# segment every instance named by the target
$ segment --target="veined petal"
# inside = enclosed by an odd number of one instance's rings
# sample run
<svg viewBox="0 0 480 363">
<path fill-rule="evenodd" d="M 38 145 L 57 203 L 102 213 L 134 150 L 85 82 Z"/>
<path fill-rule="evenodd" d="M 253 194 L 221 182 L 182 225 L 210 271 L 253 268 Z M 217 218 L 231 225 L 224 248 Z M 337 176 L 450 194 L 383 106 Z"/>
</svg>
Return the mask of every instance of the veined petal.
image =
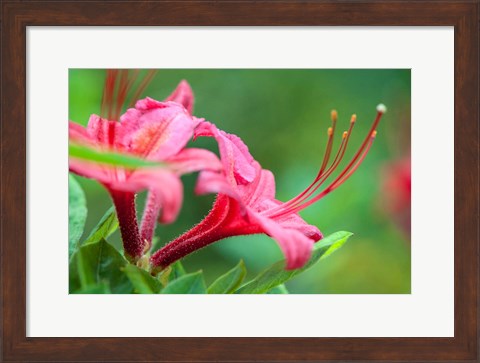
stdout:
<svg viewBox="0 0 480 363">
<path fill-rule="evenodd" d="M 310 238 L 316 242 L 323 238 L 323 234 L 321 232 L 316 226 L 308 224 L 307 222 L 303 220 L 301 216 L 296 213 L 292 213 L 276 218 L 272 218 L 273 220 L 284 228 L 296 230 L 300 232 L 304 235 Z M 285 203 L 280 201 L 272 199 L 267 199 L 260 201 L 256 206 L 255 210 L 259 213 L 263 215 L 264 211 L 268 213 L 268 210 L 279 206 Z"/>
<path fill-rule="evenodd" d="M 121 122 L 124 129 L 122 144 L 126 147 L 133 153 L 151 160 L 164 160 L 173 156 L 183 149 L 193 134 L 193 131 L 200 120 L 191 117 L 182 105 L 172 102 L 161 102 L 148 98 L 137 102 L 135 109 L 129 109 L 121 118 Z"/>
<path fill-rule="evenodd" d="M 177 87 L 172 93 L 169 97 L 167 97 L 165 101 L 171 101 L 176 102 L 183 105 L 188 112 L 192 114 L 194 102 L 194 97 L 193 92 L 189 84 L 186 80 L 182 80 Z"/>
<path fill-rule="evenodd" d="M 76 123 L 72 121 L 69 121 L 69 140 L 75 142 L 75 143 L 86 144 L 90 144 L 94 143 L 94 142 L 87 131 L 87 129 L 81 125 Z"/>
<path fill-rule="evenodd" d="M 97 115 L 91 115 L 87 127 L 87 131 L 90 137 L 97 142 L 104 145 L 108 146 L 112 146 L 116 144 L 118 140 L 118 136 L 120 125 L 117 121 L 112 121 L 102 118 Z"/>
<path fill-rule="evenodd" d="M 97 163 L 81 161 L 74 158 L 69 158 L 69 170 L 74 173 L 81 176 L 88 178 L 94 179 L 104 184 L 108 184 L 114 181 L 113 175 L 114 175 L 113 167 L 110 171 L 107 167 L 97 164 Z"/>
<path fill-rule="evenodd" d="M 251 213 L 250 217 L 256 220 L 267 234 L 277 241 L 286 258 L 287 263 L 286 268 L 288 270 L 299 268 L 305 265 L 311 256 L 314 240 L 305 236 L 304 234 L 294 229 L 285 228 L 271 219 L 260 215 L 256 213 Z"/>
<path fill-rule="evenodd" d="M 195 130 L 195 137 L 202 136 L 213 136 L 216 140 L 219 146 L 221 158 L 227 178 L 232 185 L 241 184 L 246 184 L 251 182 L 255 179 L 256 173 L 255 167 L 253 166 L 254 160 L 249 152 L 248 148 L 238 136 L 219 130 L 216 126 L 209 122 L 202 122 Z"/>
<path fill-rule="evenodd" d="M 309 224 L 302 219 L 299 215 L 295 214 L 291 214 L 283 219 L 277 221 L 281 226 L 288 229 L 292 229 L 296 230 L 300 232 L 304 235 L 316 242 L 322 239 L 323 235 L 319 229 L 315 226 Z"/>
<path fill-rule="evenodd" d="M 251 183 L 241 187 L 244 189 L 242 193 L 244 202 L 254 209 L 258 209 L 258 206 L 262 204 L 266 200 L 273 200 L 275 197 L 275 181 L 273 173 L 269 170 L 263 169 L 262 170 L 259 164 L 255 162 L 258 166 L 257 178 Z"/>
<path fill-rule="evenodd" d="M 223 174 L 223 173 L 208 171 L 204 171 L 199 174 L 196 185 L 195 189 L 195 193 L 201 195 L 201 194 L 216 193 L 224 194 L 229 196 L 233 198 L 242 203 L 242 200 L 236 189 L 232 187 Z"/>
<path fill-rule="evenodd" d="M 180 175 L 202 170 L 208 170 L 217 171 L 222 169 L 222 164 L 216 155 L 208 150 L 196 148 L 188 148 L 183 150 L 166 161 L 168 163 L 169 167 Z"/>
</svg>

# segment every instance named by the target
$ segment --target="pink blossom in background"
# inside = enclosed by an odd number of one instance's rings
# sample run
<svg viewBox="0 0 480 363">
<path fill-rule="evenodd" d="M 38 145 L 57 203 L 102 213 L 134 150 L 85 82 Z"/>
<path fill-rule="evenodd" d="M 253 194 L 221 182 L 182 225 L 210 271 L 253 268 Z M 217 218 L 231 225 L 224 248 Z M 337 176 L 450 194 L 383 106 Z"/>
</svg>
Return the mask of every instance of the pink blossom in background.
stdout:
<svg viewBox="0 0 480 363">
<path fill-rule="evenodd" d="M 403 158 L 386 165 L 383 171 L 382 196 L 382 205 L 391 216 L 400 228 L 408 235 L 410 235 L 411 225 L 411 158 L 409 156 Z"/>
</svg>

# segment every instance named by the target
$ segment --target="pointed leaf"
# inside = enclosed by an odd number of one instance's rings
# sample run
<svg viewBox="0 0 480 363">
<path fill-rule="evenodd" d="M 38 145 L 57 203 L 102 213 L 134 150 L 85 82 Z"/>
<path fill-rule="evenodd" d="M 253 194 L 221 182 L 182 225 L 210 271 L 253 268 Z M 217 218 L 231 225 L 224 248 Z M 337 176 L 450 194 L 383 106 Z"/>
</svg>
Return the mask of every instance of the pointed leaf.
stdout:
<svg viewBox="0 0 480 363">
<path fill-rule="evenodd" d="M 171 265 L 172 267 L 172 275 L 171 273 L 172 279 L 174 279 L 183 276 L 187 274 L 185 269 L 180 261 L 178 261 Z"/>
<path fill-rule="evenodd" d="M 159 293 L 162 287 L 159 281 L 149 273 L 145 270 L 141 269 L 134 265 L 128 263 L 123 270 L 133 285 L 135 292 L 142 294 L 155 294 Z"/>
<path fill-rule="evenodd" d="M 239 260 L 241 261 L 232 269 L 226 273 L 215 280 L 208 289 L 208 294 L 228 294 L 232 293 L 239 287 L 246 275 L 246 269 L 243 260 Z"/>
<path fill-rule="evenodd" d="M 78 247 L 78 242 L 83 233 L 87 215 L 87 211 L 85 195 L 80 185 L 73 176 L 69 173 L 69 259 Z"/>
<path fill-rule="evenodd" d="M 186 272 L 183 266 L 180 261 L 177 261 L 171 265 L 159 274 L 159 279 L 162 285 L 165 286 L 172 281 L 186 274 Z"/>
<path fill-rule="evenodd" d="M 244 294 L 259 294 L 264 293 L 281 284 L 289 280 L 312 266 L 320 260 L 328 256 L 342 246 L 353 233 L 341 231 L 331 234 L 315 244 L 310 260 L 301 268 L 293 270 L 285 270 L 286 261 L 281 261 L 274 264 L 262 272 L 256 277 L 238 289 L 235 293 Z"/>
<path fill-rule="evenodd" d="M 121 269 L 128 263 L 122 255 L 112 246 L 103 239 L 98 242 L 82 246 L 78 250 L 72 257 L 70 265 L 70 291 L 76 291 L 76 287 L 85 288 L 89 286 L 104 282 L 108 282 L 111 289 L 112 293 L 131 293 L 133 289 L 131 282 Z"/>
<path fill-rule="evenodd" d="M 202 271 L 200 271 L 191 274 L 187 274 L 169 283 L 161 292 L 163 294 L 202 294 L 206 293 L 206 288 L 204 280 Z"/>
<path fill-rule="evenodd" d="M 69 157 L 89 162 L 94 162 L 98 164 L 103 164 L 133 169 L 140 167 L 159 167 L 163 164 L 159 162 L 153 162 L 130 155 L 100 150 L 84 145 L 69 143 Z"/>
<path fill-rule="evenodd" d="M 99 222 L 91 232 L 89 236 L 87 237 L 83 243 L 84 245 L 86 244 L 95 243 L 101 240 L 102 238 L 105 239 L 115 231 L 118 227 L 118 220 L 116 216 L 115 208 L 112 206 L 104 215 Z"/>
</svg>

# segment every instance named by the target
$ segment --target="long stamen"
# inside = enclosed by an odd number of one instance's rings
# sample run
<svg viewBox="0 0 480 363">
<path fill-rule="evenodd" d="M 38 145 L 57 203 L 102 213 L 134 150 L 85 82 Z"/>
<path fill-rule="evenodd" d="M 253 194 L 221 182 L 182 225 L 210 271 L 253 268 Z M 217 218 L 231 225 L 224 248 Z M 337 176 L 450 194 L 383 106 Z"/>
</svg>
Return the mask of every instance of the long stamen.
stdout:
<svg viewBox="0 0 480 363">
<path fill-rule="evenodd" d="M 352 169 L 345 174 L 343 173 L 334 180 L 328 187 L 315 197 L 308 201 L 300 205 L 295 208 L 290 210 L 289 213 L 296 213 L 305 208 L 316 202 L 337 188 L 342 184 L 356 171 L 363 161 L 368 153 L 373 142 L 376 136 L 377 132 L 374 130 L 371 135 L 367 140 L 367 146 L 362 154 L 355 163 Z"/>
<path fill-rule="evenodd" d="M 139 86 L 137 87 L 136 91 L 131 99 L 132 100 L 129 105 L 128 107 L 133 107 L 136 101 L 139 97 L 140 95 L 145 89 L 149 84 L 154 77 L 157 71 L 158 70 L 149 70 Z"/>
<path fill-rule="evenodd" d="M 268 210 L 267 215 L 271 217 L 277 217 L 285 215 L 290 213 L 290 211 L 310 197 L 325 181 L 337 167 L 344 156 L 348 140 L 348 133 L 349 132 L 345 131 L 342 136 L 342 141 L 336 154 L 335 158 L 330 166 L 320 178 L 316 178 L 313 183 L 297 196 L 286 202 L 278 206 Z"/>
<path fill-rule="evenodd" d="M 111 112 L 112 102 L 114 95 L 117 76 L 117 70 L 107 70 L 107 74 L 106 76 L 104 90 L 102 98 L 101 109 L 101 116 L 109 118 Z"/>
<path fill-rule="evenodd" d="M 327 135 L 328 133 L 328 140 L 325 154 L 321 167 L 317 176 L 317 178 L 322 174 L 325 168 L 328 163 L 330 156 L 333 144 L 333 139 L 335 131 L 336 123 L 338 116 L 337 112 L 336 110 L 332 110 L 331 115 L 332 125 L 328 130 Z"/>
<path fill-rule="evenodd" d="M 369 145 L 367 149 L 369 149 L 371 143 L 375 137 L 376 133 L 376 129 L 380 120 L 382 116 L 386 111 L 386 107 L 382 104 L 377 106 L 377 115 L 373 124 L 367 136 L 364 140 L 362 144 L 350 162 L 336 179 L 338 180 L 344 176 L 356 162 L 362 154 L 368 144 Z"/>
<path fill-rule="evenodd" d="M 122 108 L 128 93 L 129 89 L 129 70 L 120 70 L 120 79 L 117 91 L 117 95 L 115 100 L 116 102 L 114 110 L 112 117 L 113 120 L 118 120 L 120 116 Z"/>
<path fill-rule="evenodd" d="M 320 185 L 325 179 L 319 172 L 320 179 L 318 175 L 312 183 L 301 193 L 295 197 L 279 206 L 269 210 L 269 214 L 275 214 L 275 212 L 279 211 L 297 204 L 299 203 L 307 197 L 318 188 L 317 184 L 320 180 Z M 342 140 L 338 150 L 332 163 L 330 167 L 325 171 L 324 176 L 328 177 L 331 173 L 336 167 L 342 158 L 344 154 L 346 147 L 347 136 L 348 136 L 347 132 L 345 131 L 342 136 Z"/>
<path fill-rule="evenodd" d="M 356 171 L 363 161 L 368 153 L 376 137 L 377 133 L 376 129 L 375 131 L 372 132 L 369 143 L 367 145 L 366 149 L 349 172 L 336 178 L 325 190 L 327 193 L 332 191 L 342 184 Z"/>
<path fill-rule="evenodd" d="M 307 192 L 309 193 L 302 193 L 302 197 L 297 200 L 292 206 L 294 208 L 298 206 L 313 195 L 323 184 L 331 175 L 336 169 L 344 157 L 350 135 L 350 132 L 345 131 L 342 136 L 342 142 L 341 147 L 338 151 L 333 163 L 315 184 L 316 185 Z"/>
<path fill-rule="evenodd" d="M 102 97 L 101 116 L 110 120 L 118 120 L 122 111 L 122 109 L 139 76 L 140 72 L 139 70 L 130 71 L 130 70 L 113 70 L 108 70 L 105 81 L 104 92 Z M 136 88 L 134 93 L 131 97 L 131 101 L 128 107 L 132 107 L 135 103 L 141 94 L 152 80 L 156 73 L 156 70 L 148 70 L 141 82 Z"/>
<path fill-rule="evenodd" d="M 333 172 L 338 166 L 341 161 L 342 160 L 346 150 L 351 133 L 353 129 L 356 119 L 356 114 L 352 115 L 349 129 L 343 133 L 342 138 L 342 142 L 338 150 L 333 162 L 326 171 L 322 162 L 322 167 L 314 180 L 304 191 L 294 198 L 283 204 L 269 211 L 269 214 L 273 213 L 274 214 L 279 210 L 285 210 L 285 209 L 296 205 L 302 202 L 311 196 L 325 181 Z M 329 129 L 329 137 L 330 135 L 330 127 Z M 336 117 L 336 111 L 335 114 Z"/>
<path fill-rule="evenodd" d="M 349 178 L 362 162 L 369 150 L 376 134 L 376 128 L 382 116 L 386 111 L 386 107 L 382 104 L 377 106 L 377 115 L 367 136 L 358 150 L 347 166 L 344 169 L 326 189 L 318 195 L 308 201 L 307 200 L 313 195 L 332 173 L 337 167 L 345 153 L 347 143 L 357 117 L 354 114 L 352 117 L 349 131 L 344 133 L 342 143 L 335 159 L 331 166 L 324 172 L 319 173 L 312 184 L 296 197 L 281 205 L 268 211 L 269 217 L 280 217 L 284 215 L 297 212 L 314 203 L 339 186 Z"/>
<path fill-rule="evenodd" d="M 307 194 L 301 193 L 304 194 L 298 201 L 294 204 L 297 205 L 306 200 L 316 192 L 319 188 L 330 176 L 336 169 L 340 163 L 343 158 L 345 154 L 346 149 L 356 121 L 356 115 L 354 114 L 351 118 L 350 125 L 349 129 L 343 133 L 342 137 L 343 149 L 341 146 L 339 149 L 333 163 L 331 165 L 326 171 L 318 174 L 313 184 L 316 184 L 316 186 L 310 189 Z"/>
</svg>

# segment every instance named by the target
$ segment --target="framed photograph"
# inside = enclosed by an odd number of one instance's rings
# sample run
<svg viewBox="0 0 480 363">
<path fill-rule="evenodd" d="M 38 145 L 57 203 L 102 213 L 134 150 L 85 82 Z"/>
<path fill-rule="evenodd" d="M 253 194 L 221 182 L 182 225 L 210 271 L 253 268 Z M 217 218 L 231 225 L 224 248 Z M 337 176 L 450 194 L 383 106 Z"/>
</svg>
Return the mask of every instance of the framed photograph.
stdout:
<svg viewBox="0 0 480 363">
<path fill-rule="evenodd" d="M 2 356 L 3 361 L 371 361 L 478 361 L 478 333 L 478 1 L 357 2 L 215 2 L 211 1 L 31 2 L 2 2 L 2 133 L 1 182 Z"/>
</svg>

